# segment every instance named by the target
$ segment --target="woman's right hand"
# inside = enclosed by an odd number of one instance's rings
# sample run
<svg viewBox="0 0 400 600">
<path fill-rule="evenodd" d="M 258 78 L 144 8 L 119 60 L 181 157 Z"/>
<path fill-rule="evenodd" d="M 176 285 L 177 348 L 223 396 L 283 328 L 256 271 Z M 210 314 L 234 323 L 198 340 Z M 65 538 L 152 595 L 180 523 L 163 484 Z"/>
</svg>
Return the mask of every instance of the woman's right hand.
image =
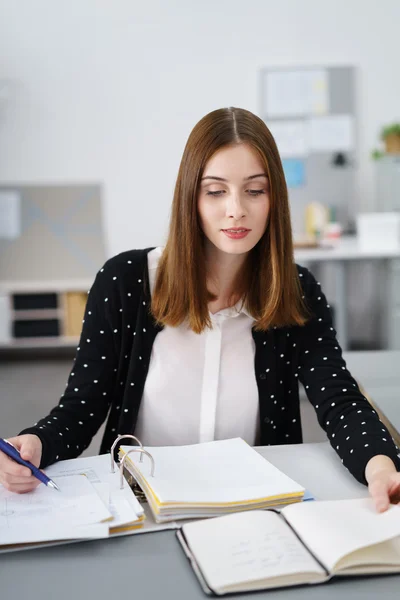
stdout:
<svg viewBox="0 0 400 600">
<path fill-rule="evenodd" d="M 22 493 L 30 492 L 40 484 L 39 480 L 33 476 L 31 470 L 24 466 L 19 464 L 0 451 L 0 483 L 11 492 Z M 29 461 L 35 466 L 39 467 L 42 453 L 42 442 L 38 436 L 31 434 L 26 434 L 6 439 L 18 449 L 23 459 Z"/>
</svg>

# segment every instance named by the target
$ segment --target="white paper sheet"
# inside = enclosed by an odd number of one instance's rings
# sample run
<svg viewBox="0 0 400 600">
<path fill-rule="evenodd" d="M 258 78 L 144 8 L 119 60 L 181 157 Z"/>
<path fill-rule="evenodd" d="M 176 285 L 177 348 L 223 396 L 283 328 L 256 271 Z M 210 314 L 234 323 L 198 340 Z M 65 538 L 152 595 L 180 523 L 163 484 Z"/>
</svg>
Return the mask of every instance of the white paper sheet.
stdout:
<svg viewBox="0 0 400 600">
<path fill-rule="evenodd" d="M 151 464 L 147 456 L 141 464 L 139 457 L 132 453 L 128 458 L 144 476 L 161 503 L 220 503 L 243 502 L 277 496 L 300 494 L 304 492 L 304 488 L 286 475 L 262 457 L 240 438 L 235 438 L 185 446 L 147 447 L 155 462 L 155 475 L 151 477 Z M 125 452 L 131 448 L 126 446 L 120 446 Z"/>
<path fill-rule="evenodd" d="M 100 523 L 111 518 L 111 514 L 102 501 L 86 476 L 78 475 L 69 478 L 54 478 L 61 491 L 41 485 L 31 492 L 26 494 L 15 494 L 0 486 L 0 545 L 15 543 L 19 543 L 38 540 L 32 538 L 35 531 L 41 533 L 40 539 L 52 540 L 58 539 L 61 531 L 63 536 L 69 531 L 81 526 Z M 75 537 L 76 533 L 71 533 L 69 537 Z M 32 537 L 25 539 L 28 534 Z"/>
<path fill-rule="evenodd" d="M 311 150 L 316 152 L 327 151 L 351 151 L 354 147 L 354 119 L 349 115 L 333 115 L 324 117 L 312 118 L 309 122 L 309 137 Z"/>
<path fill-rule="evenodd" d="M 46 471 L 47 475 L 52 478 L 57 477 L 65 477 L 81 473 L 85 474 L 91 483 L 96 484 L 108 484 L 109 488 L 109 509 L 113 517 L 113 521 L 109 525 L 113 527 L 118 527 L 134 521 L 143 515 L 143 509 L 130 488 L 126 483 L 121 491 L 120 486 L 119 470 L 117 466 L 112 474 L 110 467 L 110 455 L 100 455 L 98 456 L 79 458 L 70 460 L 62 461 L 50 466 Z"/>
<path fill-rule="evenodd" d="M 321 115 L 326 114 L 329 110 L 329 83 L 327 70 L 321 69 L 308 69 L 306 70 L 283 70 L 267 72 L 264 79 L 264 99 L 263 114 L 266 119 L 273 118 L 296 116 Z"/>
<path fill-rule="evenodd" d="M 107 538 L 109 535 L 109 528 L 107 523 L 100 523 L 87 525 L 69 526 L 61 524 L 52 527 L 50 537 L 47 529 L 43 529 L 41 525 L 32 525 L 21 530 L 10 530 L 7 535 L 7 540 L 3 545 L 16 545 L 35 544 L 41 544 L 55 540 L 73 540 L 98 539 Z M 0 552 L 5 550 L 0 545 Z"/>
<path fill-rule="evenodd" d="M 337 562 L 345 555 L 349 555 L 357 550 L 400 536 L 400 506 L 392 506 L 383 513 L 377 513 L 371 498 L 356 499 L 333 501 L 322 501 L 303 504 L 298 508 L 293 505 L 283 509 L 283 513 L 287 519 L 291 523 L 302 540 L 330 571 L 334 569 Z M 325 541 L 329 539 L 329 545 Z"/>
<path fill-rule="evenodd" d="M 5 239 L 12 240 L 18 238 L 21 234 L 21 207 L 20 196 L 18 192 L 13 191 L 0 191 L 0 239 L 4 238 Z"/>
<path fill-rule="evenodd" d="M 279 153 L 282 158 L 297 157 L 303 157 L 307 155 L 309 151 L 308 130 L 305 120 L 293 120 L 291 121 L 272 121 L 267 123 L 268 126 L 277 144 Z"/>
</svg>

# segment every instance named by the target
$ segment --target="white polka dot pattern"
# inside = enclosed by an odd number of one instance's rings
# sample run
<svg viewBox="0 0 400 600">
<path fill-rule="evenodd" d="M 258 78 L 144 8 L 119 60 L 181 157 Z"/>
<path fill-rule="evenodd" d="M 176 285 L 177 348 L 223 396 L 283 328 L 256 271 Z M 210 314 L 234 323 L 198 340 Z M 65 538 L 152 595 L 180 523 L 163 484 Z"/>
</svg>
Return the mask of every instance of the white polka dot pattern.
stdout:
<svg viewBox="0 0 400 600">
<path fill-rule="evenodd" d="M 151 355 L 152 344 L 159 330 L 147 311 L 151 301 L 147 289 L 147 250 L 135 250 L 123 253 L 109 260 L 99 272 L 89 293 L 80 342 L 71 374 L 60 404 L 34 426 L 25 430 L 39 436 L 43 443 L 42 468 L 52 462 L 77 456 L 89 445 L 92 437 L 108 416 L 101 452 L 108 452 L 117 432 L 133 432 L 136 421 Z M 389 433 L 360 391 L 345 366 L 332 323 L 330 308 L 320 287 L 307 269 L 298 267 L 304 298 L 314 316 L 304 327 L 274 328 L 267 332 L 252 333 L 255 343 L 255 372 L 260 398 L 260 444 L 300 443 L 302 439 L 299 407 L 298 380 L 302 383 L 322 425 L 343 463 L 359 481 L 364 482 L 364 470 L 369 459 L 376 454 L 386 454 L 400 466 L 396 448 Z"/>
</svg>

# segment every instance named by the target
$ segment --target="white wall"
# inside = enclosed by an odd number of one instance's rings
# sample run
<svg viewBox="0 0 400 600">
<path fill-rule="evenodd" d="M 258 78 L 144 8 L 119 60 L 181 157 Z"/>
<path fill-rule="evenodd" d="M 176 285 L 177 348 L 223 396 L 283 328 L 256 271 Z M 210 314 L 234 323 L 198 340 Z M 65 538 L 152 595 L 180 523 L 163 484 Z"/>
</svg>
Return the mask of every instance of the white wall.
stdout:
<svg viewBox="0 0 400 600">
<path fill-rule="evenodd" d="M 398 37 L 400 18 L 400 1 L 337 0 L 332 2 L 317 0 L 111 0 L 0 0 L 0 79 L 9 79 L 12 84 L 8 105 L 0 105 L 0 182 L 103 182 L 105 195 L 104 213 L 109 254 L 163 242 L 175 178 L 184 144 L 191 128 L 207 112 L 218 107 L 236 105 L 258 112 L 257 79 L 259 67 L 283 65 L 355 65 L 359 67 L 360 164 L 357 176 L 357 199 L 361 208 L 373 205 L 373 165 L 368 157 L 381 124 L 399 118 L 400 77 Z"/>
</svg>

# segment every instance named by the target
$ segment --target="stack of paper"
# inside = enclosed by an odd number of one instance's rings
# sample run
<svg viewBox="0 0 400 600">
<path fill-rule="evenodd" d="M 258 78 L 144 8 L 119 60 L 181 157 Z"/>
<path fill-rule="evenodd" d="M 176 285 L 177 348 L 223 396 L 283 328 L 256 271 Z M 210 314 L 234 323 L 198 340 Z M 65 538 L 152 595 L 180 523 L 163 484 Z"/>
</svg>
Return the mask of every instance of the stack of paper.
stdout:
<svg viewBox="0 0 400 600">
<path fill-rule="evenodd" d="M 27 548 L 41 544 L 56 543 L 61 541 L 106 538 L 110 535 L 136 531 L 142 527 L 145 517 L 143 509 L 127 483 L 121 490 L 118 467 L 113 474 L 110 467 L 110 454 L 92 457 L 62 461 L 46 469 L 46 474 L 57 483 L 60 491 L 40 485 L 32 492 L 25 494 L 16 494 L 8 491 L 0 484 L 0 551 L 6 551 Z"/>
<path fill-rule="evenodd" d="M 147 456 L 140 462 L 140 453 L 130 453 L 124 461 L 128 470 L 135 478 L 145 494 L 157 523 L 178 519 L 209 517 L 231 512 L 270 507 L 299 501 L 303 499 L 304 488 L 273 466 L 240 438 L 185 446 L 155 447 L 145 447 L 155 461 L 155 474 L 151 476 L 151 462 Z M 133 447 L 120 446 L 120 459 Z"/>
<path fill-rule="evenodd" d="M 59 485 L 63 485 L 63 480 L 79 473 L 84 474 L 90 482 L 107 507 L 111 514 L 111 520 L 109 524 L 109 533 L 113 534 L 138 529 L 142 527 L 145 519 L 144 510 L 137 500 L 129 485 L 125 482 L 124 488 L 120 490 L 120 478 L 118 466 L 115 467 L 115 473 L 111 472 L 110 463 L 110 455 L 100 455 L 98 456 L 61 461 L 53 465 L 46 470 L 46 474 L 51 478 L 62 478 Z"/>
<path fill-rule="evenodd" d="M 55 478 L 54 480 L 60 488 L 60 492 L 40 484 L 32 493 L 19 495 L 8 491 L 0 485 L 0 546 L 48 541 L 49 540 L 101 537 L 108 534 L 108 521 L 113 518 L 110 512 L 86 477 L 81 475 L 76 475 L 68 478 Z"/>
</svg>

